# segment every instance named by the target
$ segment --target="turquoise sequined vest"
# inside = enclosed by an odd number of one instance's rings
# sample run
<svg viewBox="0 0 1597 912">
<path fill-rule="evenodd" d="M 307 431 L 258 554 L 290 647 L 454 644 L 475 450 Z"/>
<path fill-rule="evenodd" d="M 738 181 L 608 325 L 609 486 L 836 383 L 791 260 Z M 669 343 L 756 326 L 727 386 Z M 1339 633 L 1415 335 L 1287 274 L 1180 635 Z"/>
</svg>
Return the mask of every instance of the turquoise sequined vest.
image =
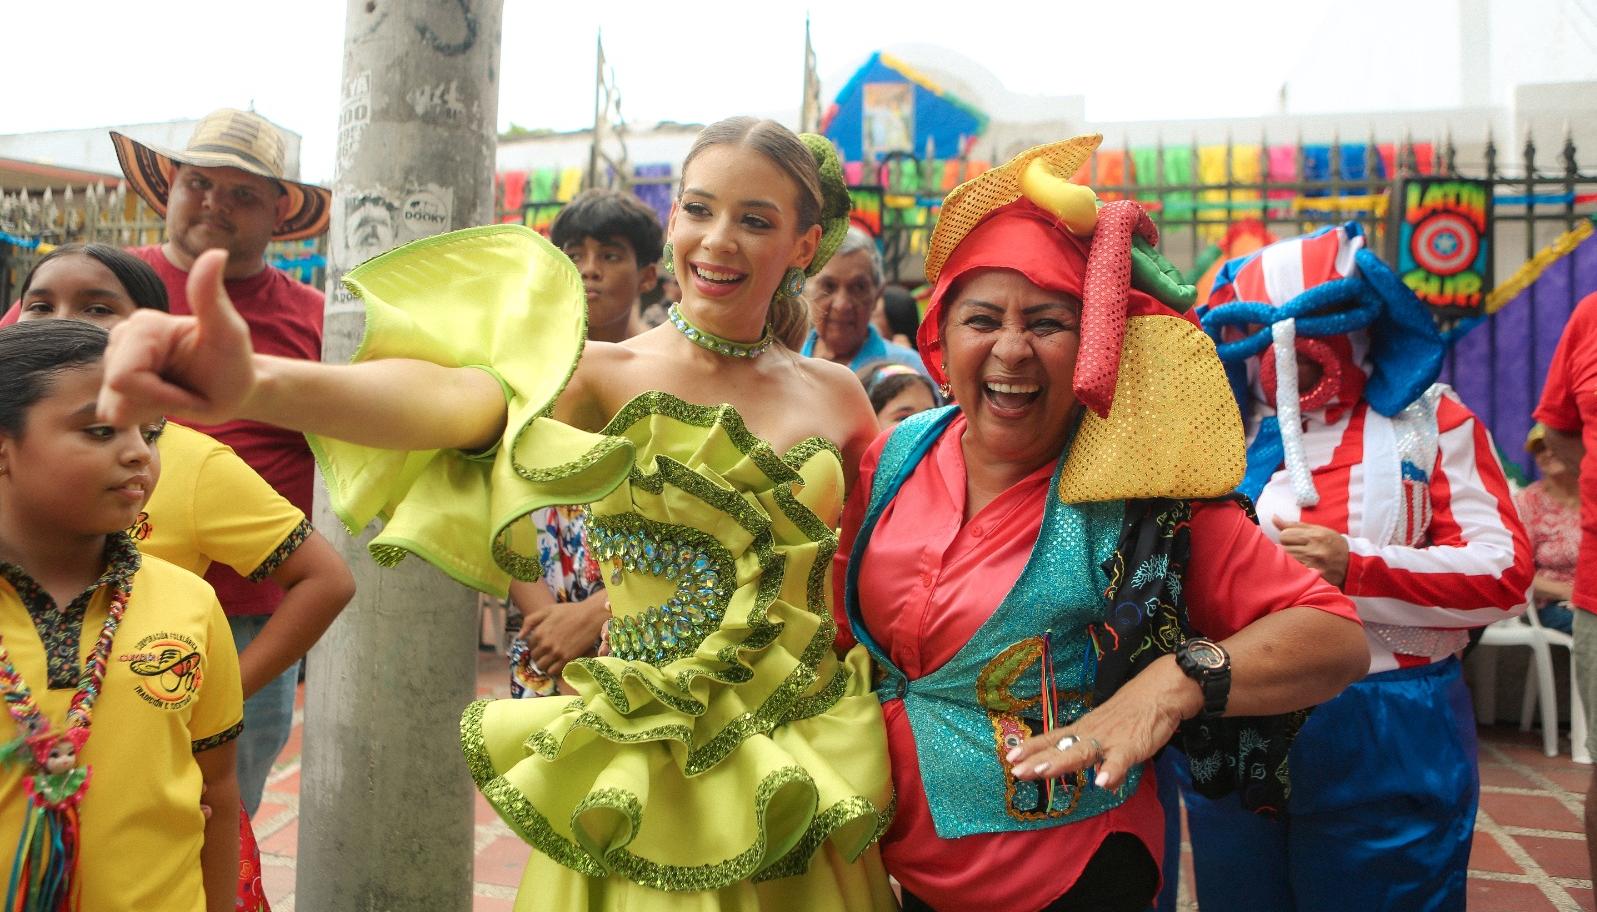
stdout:
<svg viewBox="0 0 1597 912">
<path fill-rule="evenodd" d="M 862 623 L 858 602 L 858 575 L 870 537 L 883 511 L 959 412 L 954 406 L 918 414 L 902 423 L 885 444 L 874 478 L 867 511 L 849 557 L 844 602 L 855 638 L 865 645 L 886 676 L 877 689 L 881 700 L 902 699 L 915 741 L 921 775 L 937 834 L 946 839 L 978 833 L 1041 829 L 1095 816 L 1122 804 L 1140 781 L 1141 766 L 1134 767 L 1119 790 L 1107 790 L 1091 785 L 1092 770 L 1085 770 L 1048 789 L 1041 782 L 1014 779 L 1004 756 L 1017 744 L 1042 730 L 1041 673 L 1045 643 L 1052 658 L 1062 725 L 1091 710 L 1097 667 L 1086 625 L 1104 618 L 1108 605 L 1103 596 L 1109 581 L 1103 569 L 1120 536 L 1125 510 L 1123 501 L 1067 505 L 1051 494 L 1058 487 L 1056 467 L 1036 545 L 1013 589 L 953 658 L 933 672 L 911 681 L 889 660 Z"/>
</svg>

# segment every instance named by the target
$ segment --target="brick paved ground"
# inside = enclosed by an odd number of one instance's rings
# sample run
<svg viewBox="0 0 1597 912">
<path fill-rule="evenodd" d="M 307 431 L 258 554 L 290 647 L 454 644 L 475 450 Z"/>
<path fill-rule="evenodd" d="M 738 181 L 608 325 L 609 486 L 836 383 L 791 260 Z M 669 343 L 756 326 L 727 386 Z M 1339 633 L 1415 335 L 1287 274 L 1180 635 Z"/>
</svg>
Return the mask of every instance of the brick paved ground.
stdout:
<svg viewBox="0 0 1597 912">
<path fill-rule="evenodd" d="M 1539 734 L 1524 735 L 1509 725 L 1481 728 L 1482 797 L 1470 867 L 1469 908 L 1473 912 L 1597 911 L 1587 867 L 1581 820 L 1584 793 L 1592 768 L 1571 762 L 1566 738 L 1559 758 L 1543 756 Z M 276 912 L 293 912 L 301 733 L 300 716 L 296 714 L 294 733 L 271 778 L 254 826 L 262 847 L 266 890 Z M 528 847 L 509 832 L 479 796 L 475 805 L 476 848 L 474 912 L 509 912 Z M 484 695 L 507 696 L 501 657 L 485 653 L 479 668 L 479 692 Z M 1183 910 L 1197 908 L 1183 893 Z"/>
</svg>

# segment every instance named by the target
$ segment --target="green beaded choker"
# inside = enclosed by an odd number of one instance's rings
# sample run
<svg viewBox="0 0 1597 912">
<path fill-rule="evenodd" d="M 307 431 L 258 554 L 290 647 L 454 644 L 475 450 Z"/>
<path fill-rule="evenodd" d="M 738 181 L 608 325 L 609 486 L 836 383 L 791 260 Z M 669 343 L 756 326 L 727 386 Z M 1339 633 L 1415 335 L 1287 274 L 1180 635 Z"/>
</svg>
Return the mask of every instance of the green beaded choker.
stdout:
<svg viewBox="0 0 1597 912">
<path fill-rule="evenodd" d="M 753 343 L 742 343 L 726 339 L 694 326 L 680 311 L 678 304 L 673 303 L 668 311 L 668 319 L 689 341 L 703 348 L 724 356 L 751 359 L 760 355 L 770 347 L 775 339 L 768 325 L 761 338 Z"/>
</svg>

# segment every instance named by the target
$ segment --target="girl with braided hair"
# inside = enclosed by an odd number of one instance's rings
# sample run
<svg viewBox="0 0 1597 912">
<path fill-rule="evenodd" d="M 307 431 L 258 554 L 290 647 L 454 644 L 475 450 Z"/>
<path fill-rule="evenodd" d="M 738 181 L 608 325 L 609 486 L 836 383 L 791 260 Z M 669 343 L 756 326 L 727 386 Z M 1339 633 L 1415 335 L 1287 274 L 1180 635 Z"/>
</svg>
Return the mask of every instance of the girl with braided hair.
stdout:
<svg viewBox="0 0 1597 912">
<path fill-rule="evenodd" d="M 511 577 L 536 580 L 538 565 L 525 515 L 547 505 L 586 504 L 589 546 L 601 563 L 611 601 L 610 655 L 568 663 L 563 679 L 579 696 L 474 703 L 461 722 L 466 760 L 479 787 L 510 826 L 534 847 L 517 908 L 780 909 L 896 909 L 875 845 L 892 814 L 884 729 L 862 649 L 838 658 L 827 578 L 844 491 L 878 427 L 860 384 L 844 366 L 798 356 L 788 347 L 803 334 L 803 286 L 842 241 L 849 203 L 835 152 L 823 137 L 797 137 L 776 123 L 736 117 L 705 128 L 687 157 L 667 229 L 668 259 L 683 288 L 668 322 L 617 345 L 585 341 L 582 285 L 568 258 L 527 229 L 499 224 L 425 239 L 365 263 L 344 280 L 367 304 L 367 335 L 352 367 L 293 362 L 252 354 L 218 282 L 223 257 L 208 252 L 190 274 L 195 318 L 140 316 L 118 328 L 103 405 L 108 413 L 248 417 L 308 431 L 336 510 L 355 529 L 381 514 L 388 522 L 371 546 L 379 562 L 417 553 L 468 586 L 502 595 Z"/>
</svg>

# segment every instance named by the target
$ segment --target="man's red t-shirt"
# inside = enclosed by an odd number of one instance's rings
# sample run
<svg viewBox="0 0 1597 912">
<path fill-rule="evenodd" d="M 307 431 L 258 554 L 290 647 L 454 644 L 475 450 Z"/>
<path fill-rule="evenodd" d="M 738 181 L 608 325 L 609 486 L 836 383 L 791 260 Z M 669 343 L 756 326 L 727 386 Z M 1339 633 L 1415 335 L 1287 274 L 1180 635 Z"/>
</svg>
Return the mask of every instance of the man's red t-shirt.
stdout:
<svg viewBox="0 0 1597 912">
<path fill-rule="evenodd" d="M 309 360 L 321 359 L 323 320 L 323 293 L 270 266 L 252 277 L 224 282 L 224 288 L 249 327 L 255 352 Z M 302 434 L 251 421 L 235 421 L 213 426 L 192 425 L 228 445 L 282 495 L 307 515 L 311 515 L 315 472 L 314 459 Z M 214 563 L 204 577 L 213 585 L 228 615 L 255 615 L 272 613 L 283 597 L 282 590 L 273 582 L 251 583 L 220 563 Z M 154 267 L 167 289 L 173 314 L 191 314 L 186 295 L 187 273 L 169 262 L 158 245 L 129 250 Z"/>
<path fill-rule="evenodd" d="M 1579 302 L 1568 322 L 1551 363 L 1542 396 L 1533 417 L 1550 428 L 1569 434 L 1581 433 L 1586 453 L 1580 466 L 1581 538 L 1572 601 L 1580 608 L 1597 613 L 1597 292 Z"/>
</svg>

